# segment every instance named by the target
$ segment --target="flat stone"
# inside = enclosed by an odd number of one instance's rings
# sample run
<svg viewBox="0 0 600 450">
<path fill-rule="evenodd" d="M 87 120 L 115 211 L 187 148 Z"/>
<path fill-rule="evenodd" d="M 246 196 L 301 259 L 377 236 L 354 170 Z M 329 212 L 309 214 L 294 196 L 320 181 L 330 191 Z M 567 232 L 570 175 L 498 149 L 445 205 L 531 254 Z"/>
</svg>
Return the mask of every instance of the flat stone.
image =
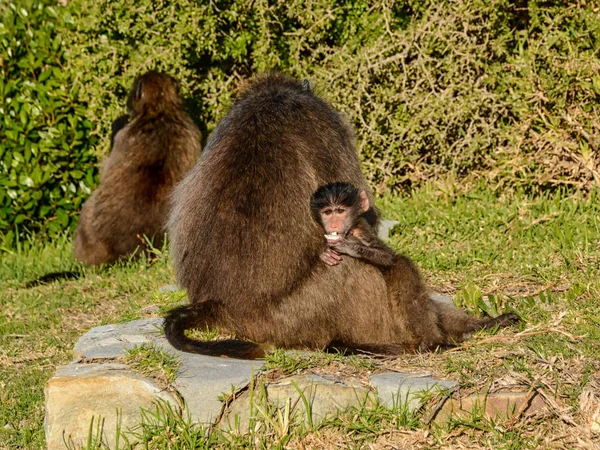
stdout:
<svg viewBox="0 0 600 450">
<path fill-rule="evenodd" d="M 300 375 L 283 379 L 275 383 L 246 391 L 233 402 L 225 412 L 219 424 L 219 428 L 231 430 L 241 433 L 247 433 L 253 420 L 264 418 L 265 414 L 271 415 L 276 407 L 284 414 L 285 409 L 289 407 L 290 417 L 295 417 L 300 413 L 300 418 L 306 422 L 311 422 L 316 425 L 322 422 L 327 416 L 352 406 L 371 405 L 375 403 L 368 387 L 361 384 L 337 378 L 314 375 Z M 306 404 L 310 405 L 307 413 Z"/>
<path fill-rule="evenodd" d="M 152 318 L 132 321 L 120 324 L 114 324 L 97 327 L 90 330 L 79 339 L 74 348 L 74 360 L 88 359 L 92 360 L 97 359 L 114 359 L 123 356 L 124 350 L 133 348 L 146 343 L 151 343 L 160 338 L 163 333 L 163 318 Z"/>
<path fill-rule="evenodd" d="M 389 239 L 389 234 L 392 228 L 399 223 L 398 221 L 388 220 L 381 220 L 379 229 L 378 236 L 380 239 L 385 240 Z"/>
<path fill-rule="evenodd" d="M 220 358 L 180 352 L 170 348 L 176 353 L 181 363 L 174 385 L 184 400 L 192 420 L 207 423 L 212 423 L 220 413 L 222 409 L 221 395 L 231 393 L 247 386 L 264 364 L 264 361 L 239 360 L 230 358 Z"/>
<path fill-rule="evenodd" d="M 177 407 L 178 403 L 173 395 L 164 391 L 148 379 L 128 369 L 126 365 L 109 363 L 99 364 L 71 364 L 58 367 L 55 375 L 45 385 L 45 431 L 48 450 L 66 449 L 64 440 L 72 444 L 75 449 L 86 444 L 92 420 L 94 420 L 93 431 L 97 431 L 96 424 L 101 424 L 100 430 L 101 438 L 108 448 L 115 448 L 118 421 L 123 432 L 141 423 L 140 408 L 152 409 L 158 400 L 166 401 Z"/>
<path fill-rule="evenodd" d="M 213 423 L 220 416 L 223 409 L 223 398 L 248 386 L 263 367 L 265 362 L 212 357 L 176 351 L 163 335 L 163 320 L 155 318 L 98 327 L 91 330 L 80 338 L 74 349 L 75 360 L 87 362 L 60 367 L 55 376 L 48 383 L 46 391 L 47 411 L 47 435 L 56 442 L 62 438 L 62 430 L 66 430 L 78 439 L 89 430 L 91 416 L 105 418 L 106 440 L 114 439 L 117 409 L 123 409 L 123 425 L 139 424 L 139 407 L 148 407 L 158 398 L 165 396 L 174 402 L 174 396 L 162 391 L 150 381 L 131 370 L 125 364 L 90 364 L 95 360 L 117 359 L 124 356 L 124 350 L 149 343 L 155 348 L 176 356 L 181 365 L 171 387 L 180 395 L 191 418 L 194 422 Z M 224 412 L 219 427 L 245 432 L 255 418 L 289 407 L 291 415 L 299 414 L 303 420 L 319 423 L 327 416 L 352 406 L 373 406 L 378 401 L 386 407 L 393 408 L 404 402 L 412 410 L 421 406 L 423 392 L 455 387 L 456 382 L 406 373 L 385 373 L 372 376 L 369 384 L 327 376 L 303 375 L 287 378 L 260 388 L 247 390 L 234 400 Z M 314 353 L 292 350 L 288 354 L 309 357 Z"/>
<path fill-rule="evenodd" d="M 168 284 L 170 285 L 165 285 L 161 287 L 158 289 L 159 293 L 167 293 L 180 291 L 178 285 L 174 284 Z"/>
<path fill-rule="evenodd" d="M 520 412 L 522 417 L 526 417 L 541 414 L 545 414 L 549 412 L 547 405 L 541 396 L 536 394 L 530 397 L 528 392 L 505 392 L 488 394 L 487 396 L 474 394 L 463 398 L 452 398 L 445 402 L 442 408 L 435 416 L 434 422 L 438 424 L 444 424 L 452 418 L 470 418 L 474 415 L 483 415 L 486 419 L 499 420 L 507 420 L 513 417 Z"/>
<path fill-rule="evenodd" d="M 377 389 L 377 394 L 381 405 L 391 409 L 395 409 L 401 407 L 406 407 L 409 413 L 421 407 L 424 395 L 431 393 L 436 393 L 444 389 L 451 389 L 457 386 L 457 382 L 450 380 L 439 379 L 423 374 L 424 375 L 398 372 L 389 372 L 371 376 L 369 381 L 371 385 Z"/>
<path fill-rule="evenodd" d="M 192 419 L 201 422 L 212 422 L 221 413 L 222 405 L 219 396 L 247 386 L 265 362 L 212 357 L 177 351 L 168 342 L 163 334 L 163 319 L 151 318 L 138 320 L 121 324 L 107 325 L 94 328 L 81 337 L 75 346 L 74 352 L 75 360 L 115 359 L 124 356 L 124 351 L 149 342 L 157 349 L 163 350 L 177 357 L 181 364 L 173 385 L 183 398 Z"/>
</svg>

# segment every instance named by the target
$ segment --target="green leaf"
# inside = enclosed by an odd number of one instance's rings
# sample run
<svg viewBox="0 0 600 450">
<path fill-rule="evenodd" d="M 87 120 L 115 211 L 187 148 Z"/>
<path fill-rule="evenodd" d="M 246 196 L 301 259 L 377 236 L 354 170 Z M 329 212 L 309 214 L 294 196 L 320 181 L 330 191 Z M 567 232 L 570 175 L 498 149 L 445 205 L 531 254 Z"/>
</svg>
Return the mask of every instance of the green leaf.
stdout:
<svg viewBox="0 0 600 450">
<path fill-rule="evenodd" d="M 82 178 L 84 174 L 82 171 L 78 170 L 72 170 L 70 173 L 70 174 L 73 178 L 78 179 Z"/>
</svg>

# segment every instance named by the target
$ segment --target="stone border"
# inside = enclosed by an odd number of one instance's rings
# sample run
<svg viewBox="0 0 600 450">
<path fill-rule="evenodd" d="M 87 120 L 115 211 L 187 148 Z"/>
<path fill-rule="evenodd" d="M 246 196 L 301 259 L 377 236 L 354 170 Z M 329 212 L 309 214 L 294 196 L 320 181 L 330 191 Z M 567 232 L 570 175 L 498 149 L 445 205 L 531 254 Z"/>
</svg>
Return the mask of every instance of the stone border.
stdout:
<svg viewBox="0 0 600 450">
<path fill-rule="evenodd" d="M 500 393 L 462 398 L 450 394 L 458 390 L 456 381 L 439 379 L 423 374 L 388 372 L 372 375 L 365 381 L 342 379 L 334 376 L 302 374 L 259 385 L 261 389 L 255 389 L 254 384 L 265 362 L 211 357 L 180 352 L 171 347 L 163 336 L 161 319 L 144 319 L 131 322 L 94 328 L 79 339 L 74 349 L 74 362 L 58 367 L 56 373 L 48 382 L 45 389 L 46 402 L 45 431 L 49 450 L 65 449 L 65 440 L 81 446 L 87 441 L 91 420 L 102 421 L 102 439 L 111 448 L 115 443 L 117 424 L 125 431 L 141 423 L 141 408 L 154 410 L 157 401 L 166 402 L 181 411 L 182 402 L 193 421 L 208 424 L 219 423 L 217 427 L 245 432 L 254 421 L 278 408 L 293 416 L 300 413 L 305 420 L 314 425 L 340 410 L 355 407 L 380 405 L 389 408 L 403 408 L 407 413 L 421 408 L 426 399 L 442 391 L 446 393 L 425 422 L 445 423 L 452 417 L 466 417 L 477 410 L 487 417 L 529 416 L 545 410 L 545 402 L 541 398 L 525 393 Z M 180 365 L 170 390 L 166 389 L 122 363 L 125 350 L 145 344 L 177 356 Z M 222 401 L 229 395 L 231 401 Z"/>
</svg>

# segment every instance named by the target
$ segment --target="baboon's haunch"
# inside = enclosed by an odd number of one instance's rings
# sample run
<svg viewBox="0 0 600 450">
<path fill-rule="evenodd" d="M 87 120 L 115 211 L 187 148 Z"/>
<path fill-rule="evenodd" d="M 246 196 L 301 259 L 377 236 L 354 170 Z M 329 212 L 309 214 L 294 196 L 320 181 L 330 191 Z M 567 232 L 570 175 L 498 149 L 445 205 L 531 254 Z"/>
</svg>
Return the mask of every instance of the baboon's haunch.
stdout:
<svg viewBox="0 0 600 450">
<path fill-rule="evenodd" d="M 517 315 L 510 313 L 494 318 L 476 319 L 449 305 L 439 304 L 432 300 L 428 293 L 417 268 L 409 258 L 397 254 L 378 238 L 376 230 L 362 216 L 370 207 L 369 200 L 365 192 L 360 190 L 349 183 L 337 182 L 320 187 L 311 197 L 311 207 L 313 216 L 323 227 L 326 233 L 328 248 L 321 256 L 328 265 L 337 265 L 342 259 L 341 255 L 347 255 L 377 265 L 382 269 L 388 287 L 390 303 L 398 305 L 400 311 L 399 320 L 404 323 L 405 332 L 403 339 L 408 350 L 417 349 L 425 350 L 458 343 L 474 331 L 479 329 L 506 326 L 519 319 Z"/>
<path fill-rule="evenodd" d="M 262 345 L 246 342 L 199 342 L 186 337 L 184 330 L 196 327 L 218 327 L 255 342 L 287 347 L 320 349 L 331 345 L 390 354 L 413 350 L 419 345 L 407 334 L 408 326 L 424 319 L 416 315 L 413 303 L 427 304 L 431 315 L 430 322 L 458 317 L 443 333 L 452 336 L 469 332 L 474 322 L 461 311 L 451 312 L 413 295 L 423 295 L 421 278 L 412 263 L 396 264 L 389 269 L 392 279 L 409 281 L 410 285 L 388 285 L 381 268 L 355 258 L 345 258 L 337 265 L 329 266 L 319 258 L 327 248 L 322 229 L 312 216 L 309 199 L 319 186 L 341 180 L 347 181 L 364 192 L 371 206 L 372 197 L 360 170 L 351 128 L 341 116 L 300 82 L 278 73 L 257 78 L 239 97 L 212 135 L 197 165 L 175 189 L 168 230 L 178 281 L 188 292 L 189 304 L 171 311 L 166 318 L 165 333 L 170 342 L 178 349 L 197 353 L 245 358 L 260 357 L 264 352 Z M 371 208 L 363 216 L 376 231 L 378 217 L 375 209 Z"/>
<path fill-rule="evenodd" d="M 128 99 L 128 116 L 121 116 L 113 123 L 111 136 L 112 148 L 101 169 L 100 184 L 83 206 L 74 240 L 74 253 L 76 258 L 89 265 L 110 263 L 146 248 L 146 238 L 152 241 L 155 247 L 161 247 L 164 235 L 163 227 L 167 217 L 170 191 L 194 165 L 200 153 L 200 133 L 185 111 L 178 93 L 178 86 L 175 80 L 169 76 L 152 71 L 141 76 L 135 81 Z"/>
</svg>

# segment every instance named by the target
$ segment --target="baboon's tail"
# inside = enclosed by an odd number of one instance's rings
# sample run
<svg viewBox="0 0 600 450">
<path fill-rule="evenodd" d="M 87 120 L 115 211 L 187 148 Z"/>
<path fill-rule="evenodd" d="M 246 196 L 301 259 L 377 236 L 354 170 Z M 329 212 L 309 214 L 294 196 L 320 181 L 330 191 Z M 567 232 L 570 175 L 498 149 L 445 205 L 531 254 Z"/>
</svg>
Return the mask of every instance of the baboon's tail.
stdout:
<svg viewBox="0 0 600 450">
<path fill-rule="evenodd" d="M 82 272 L 78 271 L 59 271 L 55 272 L 51 272 L 35 279 L 29 281 L 25 283 L 25 288 L 29 288 L 34 287 L 40 285 L 49 283 L 53 281 L 67 279 L 76 279 L 82 276 Z"/>
<path fill-rule="evenodd" d="M 170 311 L 165 319 L 164 328 L 166 338 L 174 348 L 181 351 L 212 356 L 218 356 L 242 359 L 255 359 L 265 356 L 265 346 L 250 342 L 230 339 L 214 341 L 198 341 L 188 338 L 185 334 L 185 329 L 213 327 L 218 323 L 218 319 L 223 315 L 221 302 L 209 300 L 203 302 L 178 307 Z"/>
</svg>

